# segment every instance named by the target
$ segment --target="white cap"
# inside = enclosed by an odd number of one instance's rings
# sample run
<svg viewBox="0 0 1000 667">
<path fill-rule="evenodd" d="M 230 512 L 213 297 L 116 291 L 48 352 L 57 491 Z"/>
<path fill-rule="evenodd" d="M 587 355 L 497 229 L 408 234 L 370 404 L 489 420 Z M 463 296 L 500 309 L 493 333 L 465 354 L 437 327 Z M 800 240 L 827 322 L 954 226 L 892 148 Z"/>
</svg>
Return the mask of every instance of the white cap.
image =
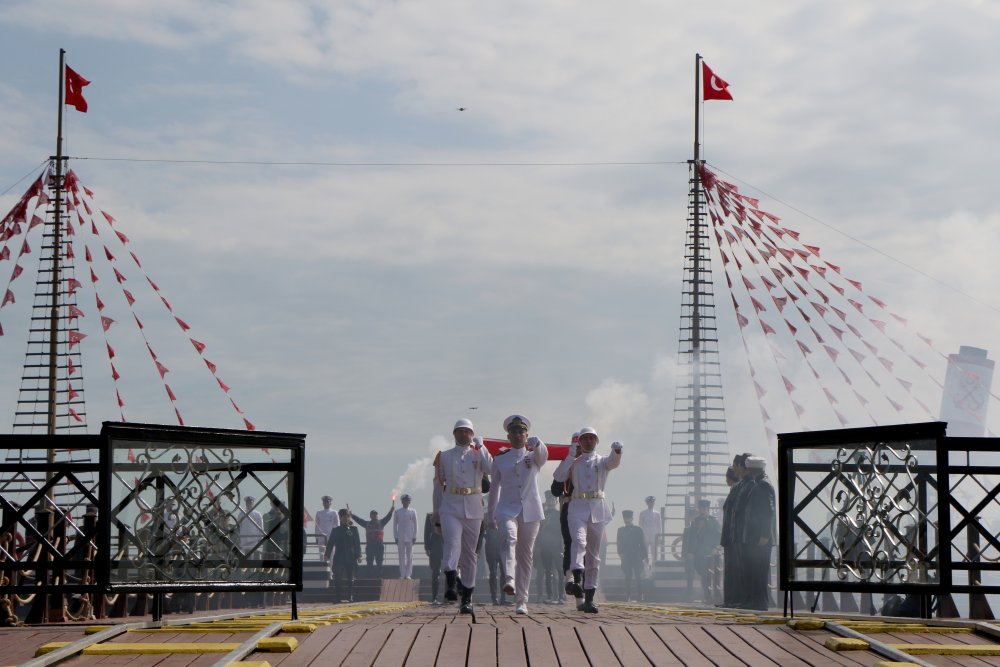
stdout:
<svg viewBox="0 0 1000 667">
<path fill-rule="evenodd" d="M 579 434 L 580 439 L 587 434 L 591 434 L 597 437 L 596 431 L 591 427 L 587 426 L 580 429 Z M 599 443 L 599 436 L 598 441 Z"/>
<path fill-rule="evenodd" d="M 453 428 L 453 432 L 460 428 L 466 428 L 474 432 L 474 428 L 472 422 L 468 419 L 463 418 L 458 420 Z"/>
<path fill-rule="evenodd" d="M 745 460 L 745 465 L 748 470 L 763 470 L 765 467 L 765 461 L 762 457 L 750 456 Z"/>
<path fill-rule="evenodd" d="M 503 427 L 505 432 L 509 432 L 511 426 L 516 423 L 522 424 L 525 428 L 525 429 L 530 431 L 530 420 L 522 415 L 515 414 L 510 416 L 504 420 Z"/>
</svg>

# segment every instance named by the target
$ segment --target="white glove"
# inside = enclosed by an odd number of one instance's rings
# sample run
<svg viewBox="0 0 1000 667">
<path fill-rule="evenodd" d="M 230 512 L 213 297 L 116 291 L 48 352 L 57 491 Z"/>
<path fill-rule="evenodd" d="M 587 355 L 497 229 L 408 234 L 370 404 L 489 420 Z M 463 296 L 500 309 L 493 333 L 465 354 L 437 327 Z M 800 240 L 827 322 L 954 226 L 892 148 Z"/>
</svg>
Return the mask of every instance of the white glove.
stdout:
<svg viewBox="0 0 1000 667">
<path fill-rule="evenodd" d="M 542 442 L 537 436 L 532 436 L 527 439 L 526 448 L 530 451 L 534 451 Z"/>
<path fill-rule="evenodd" d="M 613 451 L 620 454 L 622 451 L 623 447 L 622 443 L 616 441 L 612 443 L 611 447 L 612 451 Z"/>
<path fill-rule="evenodd" d="M 480 436 L 474 436 L 472 440 L 474 445 L 477 449 L 483 446 L 483 438 Z"/>
</svg>

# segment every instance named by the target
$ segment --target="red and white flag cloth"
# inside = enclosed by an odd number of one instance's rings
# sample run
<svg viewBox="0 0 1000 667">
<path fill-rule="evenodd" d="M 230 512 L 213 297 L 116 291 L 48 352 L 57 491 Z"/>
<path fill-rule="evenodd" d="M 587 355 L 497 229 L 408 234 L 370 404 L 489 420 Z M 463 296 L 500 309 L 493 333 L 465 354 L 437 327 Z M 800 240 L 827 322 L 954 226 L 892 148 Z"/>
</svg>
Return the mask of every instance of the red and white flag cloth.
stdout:
<svg viewBox="0 0 1000 667">
<path fill-rule="evenodd" d="M 734 100 L 728 89 L 728 83 L 716 75 L 706 63 L 702 60 L 703 98 L 704 101 L 713 100 Z"/>
<path fill-rule="evenodd" d="M 82 92 L 83 88 L 91 83 L 67 65 L 65 67 L 65 104 L 73 107 L 82 112 L 87 112 L 88 106 Z"/>
</svg>

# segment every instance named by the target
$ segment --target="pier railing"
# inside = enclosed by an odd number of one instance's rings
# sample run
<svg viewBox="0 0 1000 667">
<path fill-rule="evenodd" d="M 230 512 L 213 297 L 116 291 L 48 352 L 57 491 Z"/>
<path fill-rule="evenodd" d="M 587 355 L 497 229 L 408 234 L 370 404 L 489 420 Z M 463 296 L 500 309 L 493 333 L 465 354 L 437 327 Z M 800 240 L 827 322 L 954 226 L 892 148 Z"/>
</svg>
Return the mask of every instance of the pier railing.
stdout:
<svg viewBox="0 0 1000 667">
<path fill-rule="evenodd" d="M 9 452 L 0 467 L 0 602 L 10 618 L 16 607 L 31 604 L 38 621 L 52 616 L 47 609 L 67 606 L 67 600 L 81 600 L 93 611 L 105 602 L 100 596 L 122 593 L 183 593 L 233 591 L 298 591 L 302 588 L 304 435 L 118 423 L 105 423 L 100 436 L 0 435 L 0 447 Z"/>
<path fill-rule="evenodd" d="M 970 594 L 968 614 L 974 617 L 990 614 L 985 595 L 1000 593 L 1000 540 L 995 529 L 1000 513 L 1000 438 L 946 438 L 944 422 L 927 423 L 779 435 L 779 496 L 780 588 L 787 592 L 880 594 L 910 596 L 926 617 L 936 608 L 940 616 L 958 613 L 951 594 Z"/>
</svg>

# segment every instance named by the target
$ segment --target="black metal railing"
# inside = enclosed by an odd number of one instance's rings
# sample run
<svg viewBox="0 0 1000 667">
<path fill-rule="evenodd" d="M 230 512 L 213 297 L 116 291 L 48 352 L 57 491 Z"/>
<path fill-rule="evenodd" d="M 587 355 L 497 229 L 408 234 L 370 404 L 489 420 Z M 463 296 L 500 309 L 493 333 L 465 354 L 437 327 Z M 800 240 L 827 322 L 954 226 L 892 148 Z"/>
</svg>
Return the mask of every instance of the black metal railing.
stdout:
<svg viewBox="0 0 1000 667">
<path fill-rule="evenodd" d="M 930 613 L 933 600 L 939 602 L 939 614 L 956 613 L 950 594 L 970 593 L 970 615 L 983 611 L 984 595 L 1000 593 L 1000 541 L 994 528 L 1000 512 L 1000 438 L 946 438 L 946 423 L 926 423 L 779 435 L 779 496 L 780 588 L 787 592 L 889 594 L 919 596 L 923 616 Z"/>
<path fill-rule="evenodd" d="M 75 596 L 85 596 L 92 606 L 97 594 L 241 591 L 298 591 L 302 588 L 304 447 L 303 435 L 106 422 L 99 436 L 0 435 L 0 448 L 49 455 L 31 457 L 48 463 L 0 462 L 0 595 L 8 607 L 26 604 L 33 595 L 59 597 L 58 605 Z M 51 451 L 75 449 L 79 460 L 56 460 Z"/>
</svg>

